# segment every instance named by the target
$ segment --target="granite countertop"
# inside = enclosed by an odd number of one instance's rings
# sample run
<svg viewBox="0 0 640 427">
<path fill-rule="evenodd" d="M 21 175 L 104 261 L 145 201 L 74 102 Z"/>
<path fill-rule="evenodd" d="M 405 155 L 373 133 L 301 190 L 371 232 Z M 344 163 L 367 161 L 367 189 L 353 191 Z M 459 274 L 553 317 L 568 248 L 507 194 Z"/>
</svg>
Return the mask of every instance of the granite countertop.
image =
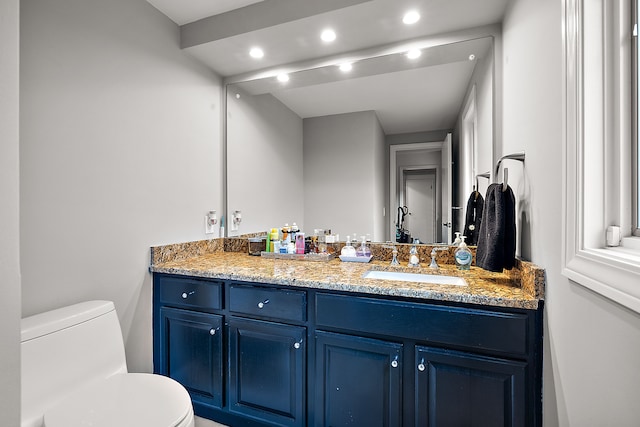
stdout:
<svg viewBox="0 0 640 427">
<path fill-rule="evenodd" d="M 500 273 L 489 272 L 474 266 L 468 271 L 457 270 L 453 264 L 441 264 L 438 270 L 428 268 L 428 263 L 421 258 L 421 268 L 391 267 L 388 260 L 373 260 L 369 263 L 342 262 L 337 258 L 324 262 L 272 259 L 249 255 L 245 252 L 233 252 L 225 251 L 226 242 L 202 241 L 191 244 L 172 245 L 152 248 L 152 259 L 150 271 L 154 272 L 212 278 L 266 283 L 279 285 L 404 297 L 410 298 L 460 302 L 484 305 L 530 309 L 537 309 L 544 292 L 544 270 L 530 263 L 519 261 L 513 270 Z M 456 276 L 464 277 L 468 285 L 460 286 L 361 278 L 370 269 Z"/>
</svg>

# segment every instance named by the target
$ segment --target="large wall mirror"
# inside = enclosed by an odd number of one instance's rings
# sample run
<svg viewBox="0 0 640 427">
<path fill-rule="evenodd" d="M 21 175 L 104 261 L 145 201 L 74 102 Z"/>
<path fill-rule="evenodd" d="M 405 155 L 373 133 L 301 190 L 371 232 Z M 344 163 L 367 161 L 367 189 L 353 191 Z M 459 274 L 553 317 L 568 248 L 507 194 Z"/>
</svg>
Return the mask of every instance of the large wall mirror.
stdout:
<svg viewBox="0 0 640 427">
<path fill-rule="evenodd" d="M 423 242 L 450 242 L 452 232 L 462 229 L 464 205 L 477 180 L 476 176 L 491 169 L 494 132 L 494 37 L 486 28 L 433 39 L 416 40 L 410 44 L 390 46 L 356 55 L 325 59 L 311 65 L 270 70 L 250 77 L 226 79 L 226 180 L 227 234 L 231 236 L 260 232 L 295 222 L 308 234 L 317 229 L 330 229 L 341 237 L 368 235 L 374 241 L 394 240 L 399 214 L 404 218 L 403 227 Z M 410 47 L 419 49 L 420 56 L 411 58 L 406 54 Z M 239 211 L 243 220 L 236 226 L 231 219 Z M 481 179 L 478 183 L 481 191 L 489 182 Z"/>
</svg>

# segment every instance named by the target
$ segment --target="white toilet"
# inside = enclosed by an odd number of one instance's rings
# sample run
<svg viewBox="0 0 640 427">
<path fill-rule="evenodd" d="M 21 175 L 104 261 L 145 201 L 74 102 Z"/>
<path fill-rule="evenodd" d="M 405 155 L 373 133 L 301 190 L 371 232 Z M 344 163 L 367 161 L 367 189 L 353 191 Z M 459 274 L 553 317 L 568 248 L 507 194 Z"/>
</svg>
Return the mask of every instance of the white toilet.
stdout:
<svg viewBox="0 0 640 427">
<path fill-rule="evenodd" d="M 194 427 L 193 408 L 187 390 L 174 380 L 160 375 L 128 373 L 121 331 L 114 305 L 111 301 L 88 301 L 22 319 L 21 330 L 22 419 L 20 427 L 77 427 L 81 426 L 104 427 Z"/>
</svg>

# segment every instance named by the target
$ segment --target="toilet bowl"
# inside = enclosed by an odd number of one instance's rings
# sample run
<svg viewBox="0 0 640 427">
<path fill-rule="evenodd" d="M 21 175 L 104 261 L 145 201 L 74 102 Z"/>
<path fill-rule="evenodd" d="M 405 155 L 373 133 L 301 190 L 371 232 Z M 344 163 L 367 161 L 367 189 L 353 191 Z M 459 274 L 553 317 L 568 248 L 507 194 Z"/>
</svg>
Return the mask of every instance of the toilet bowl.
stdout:
<svg viewBox="0 0 640 427">
<path fill-rule="evenodd" d="M 104 380 L 95 382 L 73 393 L 44 414 L 44 427 L 90 426 L 94 427 L 139 426 L 188 427 L 193 425 L 193 413 L 189 396 L 182 386 L 169 378 L 151 374 L 116 374 Z"/>
<path fill-rule="evenodd" d="M 185 388 L 173 379 L 159 375 L 140 373 L 128 373 L 120 327 L 113 302 L 108 301 L 88 301 L 22 319 L 21 351 L 22 365 L 22 414 L 21 427 L 78 427 L 82 426 L 103 427 L 194 427 L 193 407 L 188 393 Z"/>
</svg>

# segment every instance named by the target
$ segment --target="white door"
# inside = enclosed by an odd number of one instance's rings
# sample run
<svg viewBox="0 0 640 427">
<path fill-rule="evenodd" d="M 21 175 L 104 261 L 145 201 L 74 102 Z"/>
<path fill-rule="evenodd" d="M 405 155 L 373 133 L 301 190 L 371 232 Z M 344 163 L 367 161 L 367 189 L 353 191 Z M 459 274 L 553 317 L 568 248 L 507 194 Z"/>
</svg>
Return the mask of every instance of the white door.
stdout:
<svg viewBox="0 0 640 427">
<path fill-rule="evenodd" d="M 442 211 L 442 241 L 446 243 L 452 243 L 452 162 L 451 133 L 449 133 L 446 138 L 442 146 L 441 155 L 442 153 L 442 165 L 441 169 L 442 173 L 442 203 L 441 207 Z"/>
<path fill-rule="evenodd" d="M 405 219 L 405 226 L 411 234 L 412 239 L 418 239 L 422 242 L 436 242 L 436 175 L 434 170 L 429 171 L 407 172 L 404 175 L 404 198 L 405 204 L 408 208 L 409 215 Z"/>
</svg>

